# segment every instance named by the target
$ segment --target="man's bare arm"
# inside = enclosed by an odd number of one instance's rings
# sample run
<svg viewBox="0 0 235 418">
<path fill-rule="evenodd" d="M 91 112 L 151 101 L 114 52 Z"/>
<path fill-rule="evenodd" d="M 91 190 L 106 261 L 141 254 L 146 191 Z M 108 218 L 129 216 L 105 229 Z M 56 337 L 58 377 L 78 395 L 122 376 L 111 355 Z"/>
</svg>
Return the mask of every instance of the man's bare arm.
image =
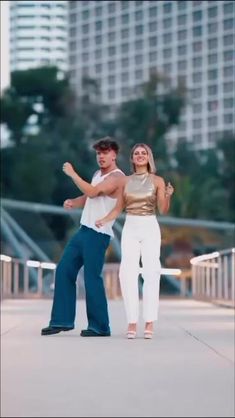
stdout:
<svg viewBox="0 0 235 418">
<path fill-rule="evenodd" d="M 78 197 L 73 199 L 69 199 L 65 200 L 63 205 L 65 209 L 69 209 L 82 208 L 84 207 L 87 197 L 84 195 Z"/>
<path fill-rule="evenodd" d="M 63 170 L 65 174 L 69 176 L 81 191 L 87 196 L 92 198 L 103 194 L 104 195 L 109 195 L 113 193 L 117 188 L 119 183 L 119 178 L 124 175 L 123 174 L 119 172 L 110 174 L 109 176 L 100 183 L 95 186 L 92 185 L 84 180 L 76 173 L 71 164 L 67 162 L 63 166 Z"/>
</svg>

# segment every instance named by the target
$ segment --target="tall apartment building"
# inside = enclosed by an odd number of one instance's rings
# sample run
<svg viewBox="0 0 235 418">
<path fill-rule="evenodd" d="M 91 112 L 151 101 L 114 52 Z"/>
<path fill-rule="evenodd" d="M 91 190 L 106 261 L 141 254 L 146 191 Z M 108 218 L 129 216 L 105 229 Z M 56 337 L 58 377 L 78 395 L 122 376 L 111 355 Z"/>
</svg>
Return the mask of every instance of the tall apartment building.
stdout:
<svg viewBox="0 0 235 418">
<path fill-rule="evenodd" d="M 107 104 L 117 105 L 128 99 L 136 87 L 149 79 L 150 72 L 155 71 L 169 75 L 173 82 L 184 81 L 188 90 L 189 104 L 183 114 L 180 126 L 170 132 L 169 136 L 173 142 L 179 138 L 186 139 L 196 148 L 207 148 L 213 146 L 219 134 L 225 131 L 235 131 L 234 108 L 234 51 L 235 47 L 234 34 L 235 29 L 234 12 L 235 3 L 231 1 L 153 1 L 100 1 L 69 1 L 69 70 L 71 82 L 80 95 L 82 88 L 82 76 L 86 75 L 99 81 L 102 101 Z"/>
<path fill-rule="evenodd" d="M 68 39 L 67 35 L 68 23 L 68 3 L 65 1 L 46 1 L 48 0 L 41 1 L 19 0 L 10 2 L 10 71 L 27 69 L 45 65 L 51 65 L 55 64 L 63 71 L 67 70 L 67 63 Z"/>
</svg>

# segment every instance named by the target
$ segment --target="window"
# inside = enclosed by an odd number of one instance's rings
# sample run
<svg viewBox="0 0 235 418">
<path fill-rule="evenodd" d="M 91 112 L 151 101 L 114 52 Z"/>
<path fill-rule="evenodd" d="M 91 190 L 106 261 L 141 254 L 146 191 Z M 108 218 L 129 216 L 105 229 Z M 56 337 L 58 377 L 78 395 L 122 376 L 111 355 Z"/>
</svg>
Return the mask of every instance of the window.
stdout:
<svg viewBox="0 0 235 418">
<path fill-rule="evenodd" d="M 108 35 L 108 40 L 110 43 L 115 41 L 115 34 L 116 36 L 115 32 L 110 32 Z"/>
<path fill-rule="evenodd" d="M 156 31 L 157 29 L 157 23 L 155 22 L 150 22 L 149 25 L 149 31 L 152 32 Z"/>
<path fill-rule="evenodd" d="M 208 102 L 208 109 L 209 113 L 211 111 L 216 111 L 218 108 L 218 102 L 217 100 L 213 100 L 213 101 Z"/>
<path fill-rule="evenodd" d="M 181 45 L 183 46 L 178 46 L 178 54 L 181 55 L 186 55 L 187 49 L 186 45 Z"/>
<path fill-rule="evenodd" d="M 89 59 L 89 54 L 87 53 L 82 53 L 82 60 L 83 62 L 87 62 Z"/>
<path fill-rule="evenodd" d="M 234 99 L 232 98 L 226 98 L 228 99 L 224 99 L 224 107 L 225 109 L 229 109 L 234 107 Z"/>
<path fill-rule="evenodd" d="M 130 66 L 129 65 L 129 58 L 123 58 L 121 62 L 123 68 Z"/>
<path fill-rule="evenodd" d="M 208 64 L 211 65 L 216 64 L 218 60 L 218 58 L 217 54 L 212 54 L 208 55 Z"/>
<path fill-rule="evenodd" d="M 208 118 L 208 123 L 209 127 L 215 127 L 217 126 L 217 122 L 218 122 L 217 116 L 212 116 Z"/>
<path fill-rule="evenodd" d="M 157 59 L 157 52 L 150 52 L 149 54 L 149 58 L 150 62 L 156 61 Z"/>
<path fill-rule="evenodd" d="M 217 79 L 218 75 L 218 73 L 217 69 L 212 69 L 214 70 L 209 70 L 208 73 L 208 80 L 213 80 Z"/>
<path fill-rule="evenodd" d="M 233 35 L 227 35 L 225 36 L 224 36 L 223 40 L 224 46 L 232 46 L 233 44 Z"/>
<path fill-rule="evenodd" d="M 234 51 L 232 50 L 228 50 L 230 51 L 225 51 L 224 54 L 224 61 L 230 61 L 231 59 L 231 62 L 234 58 Z"/>
<path fill-rule="evenodd" d="M 172 3 L 168 2 L 168 3 L 163 4 L 163 10 L 165 14 L 166 12 L 166 14 L 171 12 L 172 8 Z"/>
<path fill-rule="evenodd" d="M 196 42 L 194 42 L 193 45 L 193 51 L 196 52 L 201 52 L 202 48 L 202 42 L 200 41 Z"/>
<path fill-rule="evenodd" d="M 209 49 L 213 49 L 217 48 L 218 43 L 218 39 L 216 38 L 212 38 L 214 39 L 209 39 L 208 42 L 208 47 Z"/>
<path fill-rule="evenodd" d="M 197 58 L 193 58 L 193 67 L 201 67 L 202 65 L 202 57 L 195 57 Z"/>
<path fill-rule="evenodd" d="M 143 47 L 143 41 L 141 40 L 137 40 L 139 41 L 135 41 L 135 46 L 136 50 L 141 50 Z"/>
<path fill-rule="evenodd" d="M 232 124 L 233 122 L 233 114 L 224 114 L 224 124 Z"/>
<path fill-rule="evenodd" d="M 192 96 L 194 99 L 199 98 L 200 98 L 202 93 L 202 89 L 200 88 L 195 88 L 197 89 L 193 89 L 192 92 Z"/>
<path fill-rule="evenodd" d="M 102 65 L 101 64 L 97 64 L 96 63 L 95 68 L 96 73 L 101 73 L 102 71 Z"/>
<path fill-rule="evenodd" d="M 196 129 L 200 129 L 202 126 L 202 120 L 200 119 L 194 119 L 193 122 L 193 128 Z"/>
<path fill-rule="evenodd" d="M 227 14 L 232 15 L 233 11 L 233 2 L 229 3 L 226 4 L 226 2 L 223 7 L 224 9 L 224 14 Z"/>
<path fill-rule="evenodd" d="M 196 22 L 201 20 L 202 18 L 202 11 L 200 10 L 201 11 L 197 11 L 193 12 L 193 21 Z"/>
<path fill-rule="evenodd" d="M 95 27 L 96 31 L 102 30 L 102 22 L 101 21 L 97 21 L 95 24 Z"/>
<path fill-rule="evenodd" d="M 129 34 L 129 29 L 123 29 L 121 32 L 122 39 L 128 38 Z"/>
<path fill-rule="evenodd" d="M 138 20 L 142 20 L 143 16 L 143 14 L 142 10 L 138 10 L 140 11 L 136 11 L 135 14 L 135 18 L 138 22 Z"/>
<path fill-rule="evenodd" d="M 163 57 L 166 59 L 170 58 L 172 55 L 172 49 L 170 48 L 166 49 L 164 49 L 163 52 Z"/>
<path fill-rule="evenodd" d="M 216 33 L 218 29 L 218 24 L 219 23 L 216 22 L 208 24 L 208 33 L 211 34 Z"/>
<path fill-rule="evenodd" d="M 208 86 L 208 95 L 216 95 L 218 92 L 218 86 L 216 85 L 210 85 L 212 86 Z"/>
<path fill-rule="evenodd" d="M 143 34 L 143 25 L 139 25 L 135 27 L 135 33 L 136 35 L 140 35 Z"/>
<path fill-rule="evenodd" d="M 108 63 L 108 67 L 109 71 L 113 71 L 115 68 L 115 62 L 113 61 L 109 61 Z"/>
<path fill-rule="evenodd" d="M 116 54 L 116 48 L 117 47 L 113 46 L 108 48 L 108 52 L 109 56 L 112 56 Z"/>
<path fill-rule="evenodd" d="M 202 73 L 200 72 L 198 73 L 193 73 L 193 74 L 192 78 L 194 83 L 197 83 L 202 81 Z"/>
<path fill-rule="evenodd" d="M 110 99 L 114 99 L 115 97 L 115 90 L 111 89 L 113 90 L 109 90 L 108 93 L 108 98 Z"/>
<path fill-rule="evenodd" d="M 201 113 L 202 111 L 202 105 L 198 103 L 197 104 L 193 104 L 192 109 L 193 109 L 193 113 Z"/>
<path fill-rule="evenodd" d="M 138 80 L 142 79 L 143 75 L 143 71 L 141 70 L 136 70 L 135 73 L 135 79 Z"/>
<path fill-rule="evenodd" d="M 89 30 L 89 26 L 90 25 L 86 24 L 82 26 L 82 32 L 83 34 L 87 34 Z"/>
<path fill-rule="evenodd" d="M 185 25 L 187 20 L 187 16 L 185 15 L 179 15 L 177 19 L 178 20 L 178 24 L 181 25 Z"/>
<path fill-rule="evenodd" d="M 179 31 L 178 32 L 178 40 L 181 41 L 185 40 L 187 36 L 187 30 L 181 30 Z"/>
<path fill-rule="evenodd" d="M 102 56 L 102 50 L 98 49 L 100 50 L 96 50 L 95 53 L 95 57 L 96 59 L 100 59 Z"/>
<path fill-rule="evenodd" d="M 163 20 L 163 25 L 164 29 L 169 29 L 172 25 L 172 18 L 168 18 Z"/>
<path fill-rule="evenodd" d="M 149 12 L 149 17 L 152 18 L 157 16 L 157 8 L 155 5 L 154 7 L 150 7 Z"/>
<path fill-rule="evenodd" d="M 129 1 L 121 1 L 121 6 L 123 10 L 126 9 L 128 9 L 129 5 Z"/>
<path fill-rule="evenodd" d="M 229 77 L 233 77 L 234 75 L 234 67 L 232 66 L 228 66 L 230 67 L 224 67 L 223 73 L 224 71 L 224 75 L 227 79 Z"/>
<path fill-rule="evenodd" d="M 193 30 L 193 35 L 194 37 L 201 36 L 202 36 L 202 27 L 200 26 L 196 27 L 194 27 Z"/>
<path fill-rule="evenodd" d="M 149 39 L 149 43 L 150 47 L 155 47 L 157 44 L 157 38 L 155 35 L 154 37 L 150 37 Z"/>
<path fill-rule="evenodd" d="M 232 19 L 228 19 L 224 20 L 224 30 L 229 30 L 234 28 L 235 26 L 235 20 L 231 18 Z"/>
<path fill-rule="evenodd" d="M 115 24 L 116 22 L 116 21 L 115 17 L 111 17 L 113 18 L 109 18 L 108 21 L 108 26 L 112 28 Z"/>
<path fill-rule="evenodd" d="M 102 15 L 102 7 L 100 6 L 98 7 L 96 7 L 95 10 L 95 14 L 97 17 Z"/>
<path fill-rule="evenodd" d="M 172 70 L 172 65 L 169 63 L 165 64 L 163 66 L 164 71 L 166 74 L 170 74 Z"/>
<path fill-rule="evenodd" d="M 117 5 L 113 2 L 114 3 L 109 3 L 108 6 L 108 12 L 111 13 L 115 12 L 116 6 Z"/>
<path fill-rule="evenodd" d="M 122 24 L 128 24 L 129 22 L 129 16 L 130 15 L 126 14 L 121 16 L 121 20 Z"/>
<path fill-rule="evenodd" d="M 208 17 L 211 18 L 216 17 L 217 15 L 217 7 L 212 7 L 208 9 Z"/>
<path fill-rule="evenodd" d="M 185 10 L 187 6 L 187 3 L 189 2 L 185 1 L 177 1 L 178 10 Z"/>
<path fill-rule="evenodd" d="M 82 13 L 82 17 L 84 20 L 88 19 L 89 15 L 89 10 L 84 10 Z"/>
<path fill-rule="evenodd" d="M 234 86 L 232 82 L 225 82 L 223 87 L 224 93 L 229 93 L 233 92 Z"/>
<path fill-rule="evenodd" d="M 121 74 L 121 78 L 122 82 L 127 82 L 129 79 L 129 74 L 126 72 Z"/>
<path fill-rule="evenodd" d="M 95 41 L 96 45 L 100 45 L 102 40 L 102 39 L 101 35 L 99 35 L 95 37 Z"/>
<path fill-rule="evenodd" d="M 172 34 L 171 33 L 167 33 L 163 35 L 163 40 L 164 44 L 170 43 L 172 40 Z"/>
<path fill-rule="evenodd" d="M 122 44 L 121 47 L 121 51 L 122 53 L 126 53 L 129 52 L 129 44 Z"/>
<path fill-rule="evenodd" d="M 136 55 L 135 58 L 135 64 L 138 64 L 136 65 L 141 64 L 143 63 L 143 56 L 141 55 Z"/>
<path fill-rule="evenodd" d="M 110 75 L 109 77 L 108 75 L 108 81 L 109 85 L 111 85 L 115 84 L 115 82 L 116 80 L 114 75 Z"/>
</svg>

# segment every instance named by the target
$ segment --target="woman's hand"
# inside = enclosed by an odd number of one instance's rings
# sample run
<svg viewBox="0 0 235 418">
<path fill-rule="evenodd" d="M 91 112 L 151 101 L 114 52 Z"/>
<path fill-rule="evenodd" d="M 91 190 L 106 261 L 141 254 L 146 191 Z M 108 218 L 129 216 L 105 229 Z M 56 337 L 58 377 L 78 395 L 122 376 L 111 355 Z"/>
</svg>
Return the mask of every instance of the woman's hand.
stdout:
<svg viewBox="0 0 235 418">
<path fill-rule="evenodd" d="M 62 168 L 64 172 L 66 175 L 71 177 L 75 174 L 75 170 L 73 168 L 72 164 L 68 162 L 67 162 L 63 164 L 63 168 Z"/>
<path fill-rule="evenodd" d="M 103 225 L 107 222 L 103 219 L 105 218 L 98 220 L 97 219 L 95 223 L 96 227 L 101 228 L 99 227 L 105 226 Z"/>
<path fill-rule="evenodd" d="M 174 189 L 170 182 L 169 181 L 165 189 L 165 197 L 172 197 L 170 196 L 174 193 Z"/>
</svg>

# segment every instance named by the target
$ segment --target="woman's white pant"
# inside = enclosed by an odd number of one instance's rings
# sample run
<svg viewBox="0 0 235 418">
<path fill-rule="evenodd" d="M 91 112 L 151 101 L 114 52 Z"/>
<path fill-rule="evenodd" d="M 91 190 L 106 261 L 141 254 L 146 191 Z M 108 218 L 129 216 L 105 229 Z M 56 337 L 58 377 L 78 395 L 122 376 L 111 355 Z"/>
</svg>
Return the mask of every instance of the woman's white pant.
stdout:
<svg viewBox="0 0 235 418">
<path fill-rule="evenodd" d="M 128 323 L 137 323 L 139 315 L 139 295 L 138 278 L 140 270 L 139 260 L 141 255 L 142 265 L 142 275 L 144 280 L 143 289 L 143 317 L 146 322 L 151 322 L 157 319 L 158 315 L 159 299 L 160 273 L 161 269 L 160 260 L 161 235 L 159 225 L 155 215 L 145 216 L 127 215 L 122 233 L 121 246 L 122 255 L 120 269 L 120 282 Z"/>
</svg>

